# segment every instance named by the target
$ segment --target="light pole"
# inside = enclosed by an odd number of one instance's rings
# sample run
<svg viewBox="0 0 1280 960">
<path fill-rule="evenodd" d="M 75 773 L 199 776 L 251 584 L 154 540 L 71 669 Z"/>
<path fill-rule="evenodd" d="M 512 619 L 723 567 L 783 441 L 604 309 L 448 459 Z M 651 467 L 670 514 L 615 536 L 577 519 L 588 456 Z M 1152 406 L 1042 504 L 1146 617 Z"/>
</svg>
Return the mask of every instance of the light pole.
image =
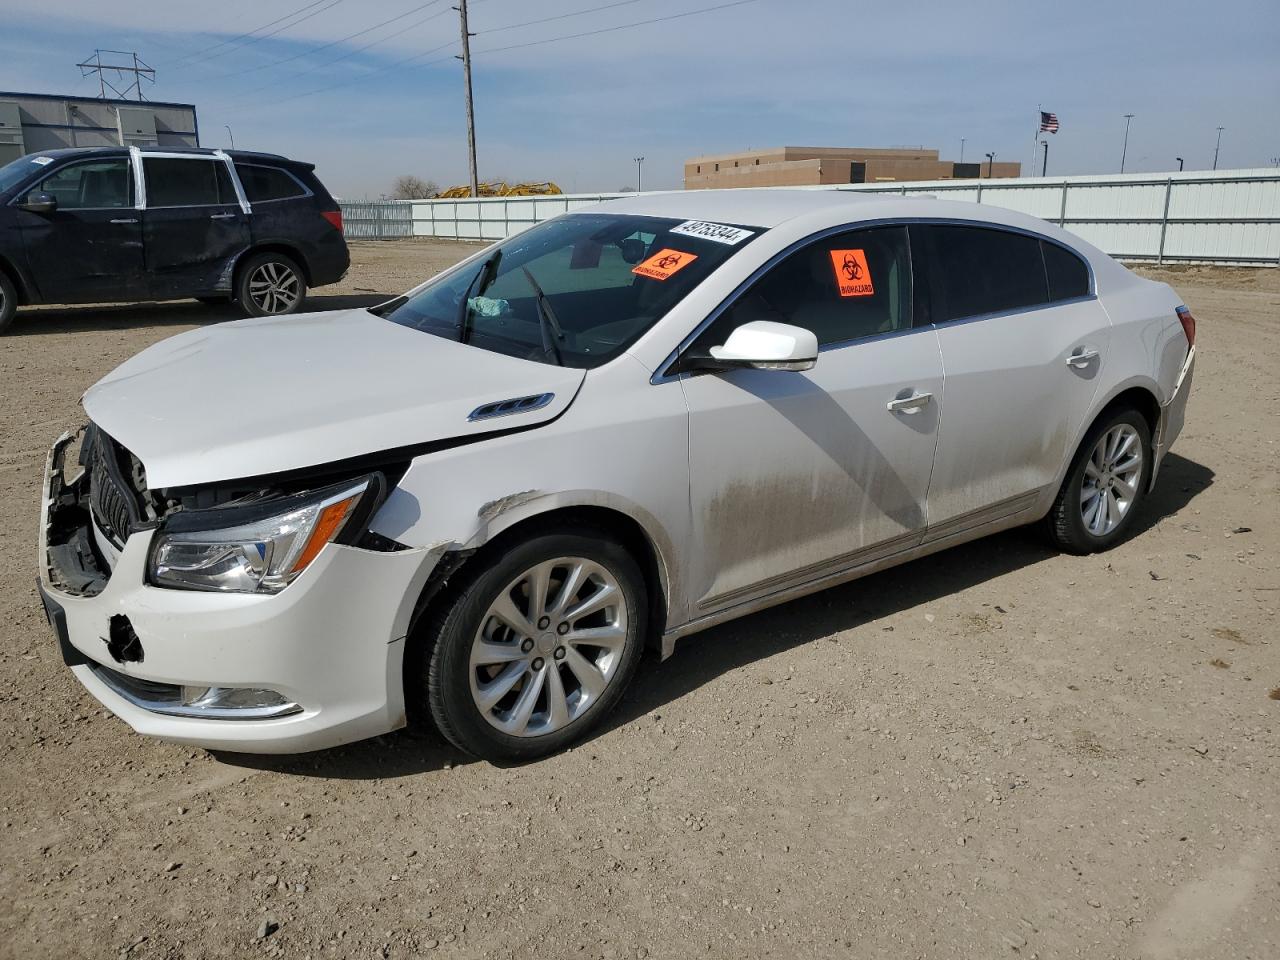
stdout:
<svg viewBox="0 0 1280 960">
<path fill-rule="evenodd" d="M 1127 142 L 1129 134 L 1130 124 L 1135 115 L 1131 114 L 1125 114 L 1126 123 L 1124 137 L 1124 141 L 1122 151 L 1122 158 L 1120 168 L 1120 173 L 1124 172 L 1126 156 L 1127 156 Z"/>
<path fill-rule="evenodd" d="M 960 152 L 959 163 L 963 164 L 964 160 L 964 154 L 965 148 L 966 138 L 962 137 L 960 140 Z"/>
<path fill-rule="evenodd" d="M 1179 164 L 1179 172 L 1183 172 L 1184 163 L 1184 159 L 1180 157 L 1176 157 L 1176 159 Z"/>
<path fill-rule="evenodd" d="M 1217 138 L 1212 169 L 1215 170 L 1217 169 L 1221 138 L 1224 127 L 1220 126 L 1216 128 L 1217 130 Z"/>
<path fill-rule="evenodd" d="M 234 150 L 235 146 L 234 136 L 230 127 L 229 124 L 224 124 L 224 128 L 227 130 L 230 140 L 231 149 Z"/>
<path fill-rule="evenodd" d="M 642 165 L 645 158 L 642 155 L 633 159 L 637 166 L 637 181 L 636 192 L 640 193 L 642 189 Z"/>
<path fill-rule="evenodd" d="M 985 154 L 988 160 L 988 178 L 992 178 L 994 161 L 996 155 L 995 152 L 989 152 Z"/>
</svg>

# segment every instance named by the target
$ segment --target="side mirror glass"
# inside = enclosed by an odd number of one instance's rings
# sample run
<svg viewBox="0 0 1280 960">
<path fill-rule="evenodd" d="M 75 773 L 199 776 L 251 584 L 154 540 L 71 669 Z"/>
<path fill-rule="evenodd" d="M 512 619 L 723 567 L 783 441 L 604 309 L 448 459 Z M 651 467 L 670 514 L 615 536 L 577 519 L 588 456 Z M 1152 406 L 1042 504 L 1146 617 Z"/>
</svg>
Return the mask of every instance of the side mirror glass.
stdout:
<svg viewBox="0 0 1280 960">
<path fill-rule="evenodd" d="M 21 209 L 33 213 L 46 215 L 55 212 L 58 205 L 56 197 L 47 193 L 31 193 L 25 202 L 19 205 Z"/>
<path fill-rule="evenodd" d="M 752 321 L 735 328 L 723 345 L 711 347 L 709 352 L 718 367 L 744 367 L 766 370 L 804 371 L 815 367 L 818 351 L 817 339 L 812 331 L 794 325 L 769 321 Z"/>
</svg>

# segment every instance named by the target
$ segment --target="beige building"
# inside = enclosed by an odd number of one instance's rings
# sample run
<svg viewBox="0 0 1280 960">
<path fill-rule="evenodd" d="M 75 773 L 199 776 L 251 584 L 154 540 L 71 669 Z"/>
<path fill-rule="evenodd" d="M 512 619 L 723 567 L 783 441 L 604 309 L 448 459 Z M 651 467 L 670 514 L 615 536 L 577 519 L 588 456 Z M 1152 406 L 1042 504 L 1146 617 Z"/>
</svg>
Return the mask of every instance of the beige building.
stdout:
<svg viewBox="0 0 1280 960">
<path fill-rule="evenodd" d="M 1020 176 L 1021 166 L 1019 162 L 963 163 L 940 159 L 938 151 L 933 149 L 800 147 L 787 146 L 691 158 L 684 165 L 684 189 L 819 185 Z"/>
</svg>

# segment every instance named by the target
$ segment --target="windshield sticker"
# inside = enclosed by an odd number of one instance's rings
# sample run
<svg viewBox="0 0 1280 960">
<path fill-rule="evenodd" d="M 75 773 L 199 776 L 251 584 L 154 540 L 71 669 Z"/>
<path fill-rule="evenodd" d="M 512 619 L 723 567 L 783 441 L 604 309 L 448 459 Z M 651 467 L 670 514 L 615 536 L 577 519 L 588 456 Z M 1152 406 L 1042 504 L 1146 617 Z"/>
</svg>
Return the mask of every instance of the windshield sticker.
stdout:
<svg viewBox="0 0 1280 960">
<path fill-rule="evenodd" d="M 632 269 L 632 273 L 644 277 L 664 281 L 697 259 L 696 255 L 667 248 L 660 251 L 642 263 Z"/>
<path fill-rule="evenodd" d="M 830 251 L 836 281 L 840 297 L 850 297 L 874 295 L 874 289 L 864 250 L 860 249 Z"/>
<path fill-rule="evenodd" d="M 31 162 L 42 166 L 47 165 L 53 162 L 53 158 L 42 156 L 31 158 Z"/>
<path fill-rule="evenodd" d="M 670 234 L 683 235 L 712 241 L 728 245 L 735 245 L 753 236 L 751 231 L 717 223 L 689 220 L 671 229 Z"/>
</svg>

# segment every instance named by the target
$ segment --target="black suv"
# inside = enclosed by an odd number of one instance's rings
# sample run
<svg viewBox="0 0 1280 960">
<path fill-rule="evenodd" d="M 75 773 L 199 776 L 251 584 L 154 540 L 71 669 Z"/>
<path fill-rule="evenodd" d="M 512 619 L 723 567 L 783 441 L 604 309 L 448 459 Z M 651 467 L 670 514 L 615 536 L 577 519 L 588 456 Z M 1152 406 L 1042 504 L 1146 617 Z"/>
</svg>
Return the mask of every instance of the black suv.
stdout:
<svg viewBox="0 0 1280 960">
<path fill-rule="evenodd" d="M 337 282 L 350 265 L 339 206 L 313 173 L 314 166 L 269 154 L 198 149 L 120 147 L 58 150 L 25 156 L 0 168 L 0 331 L 6 329 L 18 305 L 42 303 L 89 303 L 194 298 L 211 303 L 235 300 L 249 315 L 286 314 L 299 310 L 308 288 Z"/>
</svg>

